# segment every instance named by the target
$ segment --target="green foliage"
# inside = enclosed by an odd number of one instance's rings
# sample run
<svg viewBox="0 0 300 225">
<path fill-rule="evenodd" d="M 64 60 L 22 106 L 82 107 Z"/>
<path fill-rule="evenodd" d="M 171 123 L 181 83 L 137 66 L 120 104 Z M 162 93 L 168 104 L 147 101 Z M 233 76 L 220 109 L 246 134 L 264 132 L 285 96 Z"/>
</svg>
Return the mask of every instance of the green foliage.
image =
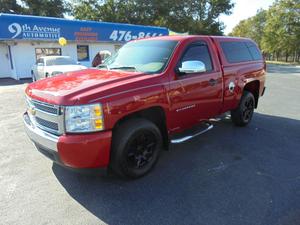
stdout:
<svg viewBox="0 0 300 225">
<path fill-rule="evenodd" d="M 22 0 L 18 1 L 14 0 L 0 0 L 0 12 L 9 13 L 25 14 L 30 15 L 44 16 L 57 17 L 64 17 L 64 13 L 70 12 L 69 11 L 70 5 L 63 0 Z M 17 3 L 19 2 L 20 4 Z"/>
<path fill-rule="evenodd" d="M 93 0 L 74 0 L 74 4 L 72 13 L 76 19 L 93 20 L 112 22 L 117 22 L 148 25 L 163 26 L 167 27 L 177 32 L 188 32 L 192 34 L 222 34 L 223 28 L 223 24 L 217 20 L 221 13 L 230 14 L 233 7 L 231 0 L 184 0 L 171 0 L 167 1 L 155 0 L 105 0 L 101 1 Z"/>
<path fill-rule="evenodd" d="M 280 60 L 283 56 L 285 61 L 291 60 L 295 61 L 299 61 L 300 55 L 300 0 L 278 0 L 266 11 L 260 10 L 256 16 L 240 22 L 232 31 L 231 35 L 237 36 L 248 37 L 256 41 L 262 49 L 270 58 Z"/>
<path fill-rule="evenodd" d="M 260 9 L 262 10 L 258 10 L 257 14 L 253 17 L 245 20 L 242 20 L 233 30 L 229 35 L 233 36 L 246 37 L 253 39 L 261 48 L 261 43 L 267 18 L 267 11 Z"/>
<path fill-rule="evenodd" d="M 33 15 L 43 16 L 58 17 L 64 17 L 64 12 L 65 14 L 68 10 L 68 8 L 66 4 L 63 0 L 22 0 L 23 2 L 26 6 L 25 10 L 26 14 Z"/>
<path fill-rule="evenodd" d="M 0 13 L 22 13 L 23 11 L 22 7 L 19 4 L 18 5 L 16 0 L 0 0 Z"/>
</svg>

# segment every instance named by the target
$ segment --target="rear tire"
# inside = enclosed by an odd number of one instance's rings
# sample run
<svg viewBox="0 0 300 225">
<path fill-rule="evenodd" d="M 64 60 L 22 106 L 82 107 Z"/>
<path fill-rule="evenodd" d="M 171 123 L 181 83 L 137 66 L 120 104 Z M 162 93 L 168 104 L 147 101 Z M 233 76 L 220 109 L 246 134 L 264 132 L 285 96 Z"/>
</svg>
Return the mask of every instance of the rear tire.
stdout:
<svg viewBox="0 0 300 225">
<path fill-rule="evenodd" d="M 138 178 L 150 172 L 158 160 L 160 152 L 162 148 L 162 136 L 160 131 L 157 126 L 153 123 L 145 119 L 137 118 L 126 121 L 117 128 L 113 135 L 113 140 L 111 156 L 111 165 L 112 170 L 122 177 L 133 178 Z"/>
<path fill-rule="evenodd" d="M 248 125 L 252 119 L 254 111 L 255 105 L 255 99 L 252 93 L 245 90 L 240 101 L 238 108 L 235 108 L 237 109 L 231 111 L 231 117 L 232 121 L 236 126 L 240 126 L 242 127 Z"/>
</svg>

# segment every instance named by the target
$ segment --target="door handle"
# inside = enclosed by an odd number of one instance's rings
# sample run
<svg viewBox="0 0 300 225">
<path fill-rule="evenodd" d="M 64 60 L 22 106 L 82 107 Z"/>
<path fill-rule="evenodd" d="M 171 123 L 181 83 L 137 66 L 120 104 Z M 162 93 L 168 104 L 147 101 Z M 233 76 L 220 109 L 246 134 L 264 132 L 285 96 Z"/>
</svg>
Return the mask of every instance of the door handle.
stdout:
<svg viewBox="0 0 300 225">
<path fill-rule="evenodd" d="M 218 80 L 214 79 L 210 79 L 209 82 L 210 85 L 213 86 L 217 84 L 218 82 Z"/>
</svg>

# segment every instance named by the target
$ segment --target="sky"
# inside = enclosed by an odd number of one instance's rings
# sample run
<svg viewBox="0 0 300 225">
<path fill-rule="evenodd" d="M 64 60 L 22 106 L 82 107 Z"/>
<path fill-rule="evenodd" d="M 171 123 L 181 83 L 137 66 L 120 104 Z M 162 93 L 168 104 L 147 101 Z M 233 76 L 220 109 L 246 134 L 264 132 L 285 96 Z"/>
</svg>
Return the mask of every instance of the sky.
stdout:
<svg viewBox="0 0 300 225">
<path fill-rule="evenodd" d="M 274 0 L 233 0 L 233 3 L 235 3 L 235 5 L 232 11 L 232 14 L 228 16 L 226 15 L 221 15 L 220 17 L 220 21 L 223 21 L 226 27 L 224 31 L 225 35 L 226 34 L 230 33 L 235 26 L 242 20 L 246 19 L 255 15 L 258 9 L 263 8 L 263 9 L 267 9 L 276 1 Z"/>
</svg>

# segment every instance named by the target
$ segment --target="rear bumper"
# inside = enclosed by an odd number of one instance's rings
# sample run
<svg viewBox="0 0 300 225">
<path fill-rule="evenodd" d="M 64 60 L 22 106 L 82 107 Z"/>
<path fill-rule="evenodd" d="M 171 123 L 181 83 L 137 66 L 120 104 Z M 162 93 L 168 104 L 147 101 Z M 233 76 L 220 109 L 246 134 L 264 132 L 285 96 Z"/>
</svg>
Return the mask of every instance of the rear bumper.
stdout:
<svg viewBox="0 0 300 225">
<path fill-rule="evenodd" d="M 65 135 L 60 136 L 56 136 L 42 130 L 37 127 L 31 122 L 30 118 L 26 112 L 23 117 L 24 124 L 25 130 L 27 134 L 31 140 L 36 146 L 39 151 L 55 162 L 61 165 L 65 166 L 69 168 L 79 169 L 100 168 L 105 168 L 109 165 L 110 152 L 112 133 L 111 131 L 100 132 L 87 134 Z"/>
</svg>

